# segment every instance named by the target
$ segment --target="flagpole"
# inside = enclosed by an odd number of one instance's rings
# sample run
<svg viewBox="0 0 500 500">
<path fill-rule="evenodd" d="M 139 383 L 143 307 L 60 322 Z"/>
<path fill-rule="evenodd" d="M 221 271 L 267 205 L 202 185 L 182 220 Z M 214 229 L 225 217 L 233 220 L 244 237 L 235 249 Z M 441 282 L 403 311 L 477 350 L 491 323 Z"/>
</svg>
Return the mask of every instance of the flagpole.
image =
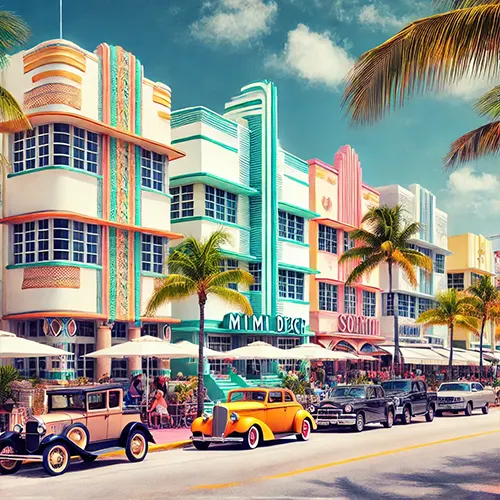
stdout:
<svg viewBox="0 0 500 500">
<path fill-rule="evenodd" d="M 60 6 L 59 25 L 59 38 L 62 39 L 63 37 L 63 0 L 60 0 Z"/>
</svg>

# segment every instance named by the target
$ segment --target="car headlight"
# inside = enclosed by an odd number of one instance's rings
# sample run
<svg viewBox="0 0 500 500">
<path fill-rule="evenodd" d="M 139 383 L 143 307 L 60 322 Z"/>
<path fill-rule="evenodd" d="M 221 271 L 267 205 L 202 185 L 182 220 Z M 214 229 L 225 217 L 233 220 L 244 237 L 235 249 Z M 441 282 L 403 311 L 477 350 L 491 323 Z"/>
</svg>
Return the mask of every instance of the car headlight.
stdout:
<svg viewBox="0 0 500 500">
<path fill-rule="evenodd" d="M 466 400 L 462 397 L 456 397 L 454 400 L 454 402 L 460 403 L 465 401 Z"/>
<path fill-rule="evenodd" d="M 46 433 L 46 427 L 44 423 L 40 422 L 37 427 L 37 431 L 39 435 L 42 435 Z"/>
<path fill-rule="evenodd" d="M 230 420 L 234 423 L 234 422 L 238 421 L 239 417 L 237 413 L 233 412 L 230 416 Z"/>
<path fill-rule="evenodd" d="M 401 402 L 399 398 L 397 397 L 394 398 L 394 403 L 397 408 L 399 406 Z"/>
<path fill-rule="evenodd" d="M 22 425 L 18 424 L 16 424 L 15 426 L 14 424 L 13 430 L 14 432 L 19 433 L 19 434 L 23 432 L 23 430 L 24 430 Z"/>
<path fill-rule="evenodd" d="M 316 407 L 313 405 L 312 404 L 309 408 L 309 412 L 312 414 L 316 412 Z"/>
<path fill-rule="evenodd" d="M 346 406 L 345 404 L 344 411 L 346 413 L 351 413 L 353 411 L 353 407 L 351 405 L 347 404 Z"/>
<path fill-rule="evenodd" d="M 209 415 L 208 414 L 204 412 L 202 415 L 202 418 L 204 422 L 207 422 L 209 418 Z"/>
</svg>

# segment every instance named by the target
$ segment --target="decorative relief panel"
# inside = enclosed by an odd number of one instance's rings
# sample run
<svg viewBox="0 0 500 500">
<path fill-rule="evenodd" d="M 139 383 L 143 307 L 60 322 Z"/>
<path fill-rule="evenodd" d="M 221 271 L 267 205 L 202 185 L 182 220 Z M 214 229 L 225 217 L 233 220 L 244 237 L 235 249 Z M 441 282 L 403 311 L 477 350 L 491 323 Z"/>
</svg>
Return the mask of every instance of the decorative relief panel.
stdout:
<svg viewBox="0 0 500 500">
<path fill-rule="evenodd" d="M 60 83 L 47 83 L 49 84 L 44 84 L 24 93 L 24 108 L 28 110 L 54 104 L 59 104 L 68 106 L 81 111 L 82 98 L 80 89 L 71 85 Z"/>
<path fill-rule="evenodd" d="M 43 266 L 39 267 L 32 267 L 24 268 L 24 272 L 22 285 L 22 289 L 58 288 L 69 288 L 76 289 L 80 288 L 80 268 L 69 266 Z"/>
</svg>

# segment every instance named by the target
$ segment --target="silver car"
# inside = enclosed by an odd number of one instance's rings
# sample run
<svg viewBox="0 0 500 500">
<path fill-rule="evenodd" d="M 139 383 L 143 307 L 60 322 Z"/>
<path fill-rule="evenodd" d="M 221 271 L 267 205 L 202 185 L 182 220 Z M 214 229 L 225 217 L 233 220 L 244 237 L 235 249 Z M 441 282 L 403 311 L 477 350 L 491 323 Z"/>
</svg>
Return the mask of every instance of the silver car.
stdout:
<svg viewBox="0 0 500 500">
<path fill-rule="evenodd" d="M 489 405 L 495 403 L 495 395 L 493 390 L 484 388 L 481 383 L 473 382 L 446 382 L 441 385 L 437 394 L 438 398 L 436 415 L 439 416 L 444 412 L 449 411 L 455 413 L 460 412 L 464 412 L 466 416 L 471 416 L 473 409 L 481 409 L 483 414 L 487 414 L 489 410 Z"/>
</svg>

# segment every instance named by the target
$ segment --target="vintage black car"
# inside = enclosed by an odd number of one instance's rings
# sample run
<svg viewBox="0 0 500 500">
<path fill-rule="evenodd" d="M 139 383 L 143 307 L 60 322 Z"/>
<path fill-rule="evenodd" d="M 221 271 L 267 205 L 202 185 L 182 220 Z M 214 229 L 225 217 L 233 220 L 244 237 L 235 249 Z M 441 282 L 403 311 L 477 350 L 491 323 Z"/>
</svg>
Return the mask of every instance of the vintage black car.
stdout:
<svg viewBox="0 0 500 500">
<path fill-rule="evenodd" d="M 428 392 L 425 382 L 421 380 L 407 379 L 397 379 L 381 382 L 386 394 L 393 399 L 396 410 L 396 419 L 401 421 L 404 424 L 410 424 L 413 416 L 425 415 L 426 421 L 433 422 L 436 412 L 437 394 L 432 392 Z"/>
<path fill-rule="evenodd" d="M 366 424 L 381 423 L 387 428 L 392 427 L 395 415 L 395 408 L 392 398 L 386 397 L 383 388 L 377 385 L 349 385 L 336 387 L 327 398 L 318 405 L 311 406 L 309 410 L 315 419 L 318 427 L 349 426 L 357 432 L 362 432 Z"/>
<path fill-rule="evenodd" d="M 141 462 L 148 454 L 148 443 L 154 443 L 154 439 L 146 426 L 141 421 L 139 411 L 123 409 L 123 388 L 117 384 L 103 384 L 105 385 L 84 386 L 52 389 L 47 392 L 48 404 L 48 414 L 28 418 L 25 428 L 17 424 L 13 430 L 0 435 L 0 474 L 13 474 L 18 471 L 24 461 L 37 461 L 42 463 L 44 468 L 49 475 L 55 476 L 63 474 L 69 468 L 71 456 L 78 456 L 86 462 L 93 462 L 100 454 L 117 449 L 124 449 L 128 459 L 132 462 Z"/>
</svg>

